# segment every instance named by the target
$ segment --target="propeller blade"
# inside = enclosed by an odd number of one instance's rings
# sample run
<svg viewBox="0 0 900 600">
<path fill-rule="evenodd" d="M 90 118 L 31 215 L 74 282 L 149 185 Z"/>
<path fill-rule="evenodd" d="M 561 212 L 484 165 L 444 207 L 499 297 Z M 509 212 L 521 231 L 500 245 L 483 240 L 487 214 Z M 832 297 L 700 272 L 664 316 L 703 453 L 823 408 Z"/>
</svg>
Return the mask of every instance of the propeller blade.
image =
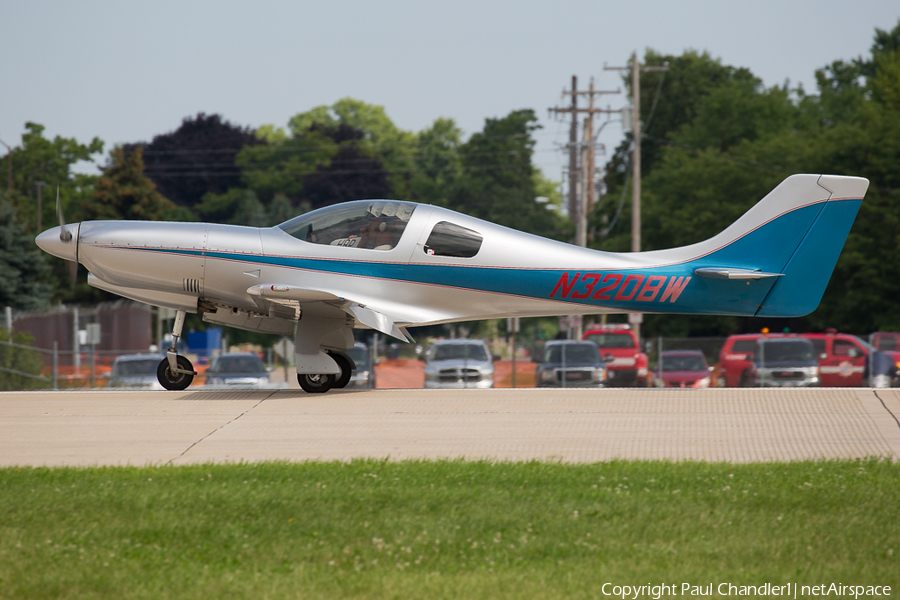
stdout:
<svg viewBox="0 0 900 600">
<path fill-rule="evenodd" d="M 72 234 L 65 227 L 66 223 L 63 214 L 60 199 L 60 189 L 58 183 L 56 205 L 57 215 L 60 226 L 60 240 L 66 242 L 72 241 Z"/>
</svg>

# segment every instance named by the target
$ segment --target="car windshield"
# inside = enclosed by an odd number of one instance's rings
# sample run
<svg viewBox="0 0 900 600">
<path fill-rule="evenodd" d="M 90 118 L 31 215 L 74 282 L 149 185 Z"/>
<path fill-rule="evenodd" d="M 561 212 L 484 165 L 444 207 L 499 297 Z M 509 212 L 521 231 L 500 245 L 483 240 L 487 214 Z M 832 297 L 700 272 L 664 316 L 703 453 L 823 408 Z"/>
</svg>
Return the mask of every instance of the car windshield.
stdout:
<svg viewBox="0 0 900 600">
<path fill-rule="evenodd" d="M 698 355 L 676 355 L 672 356 L 663 356 L 662 361 L 662 369 L 664 372 L 679 371 L 705 371 L 709 368 L 703 357 Z"/>
<path fill-rule="evenodd" d="M 551 363 L 590 363 L 594 364 L 600 362 L 600 356 L 596 345 L 592 344 L 579 344 L 557 344 L 551 345 L 545 348 L 545 355 L 544 362 Z"/>
<path fill-rule="evenodd" d="M 149 375 L 156 375 L 161 358 L 145 358 L 147 359 L 124 360 L 115 362 L 113 369 L 113 376 L 120 377 L 125 377 Z"/>
<path fill-rule="evenodd" d="M 739 339 L 734 341 L 732 349 L 732 352 L 739 353 L 752 353 L 756 351 L 757 340 L 753 339 Z"/>
<path fill-rule="evenodd" d="M 815 351 L 811 343 L 807 340 L 789 340 L 785 341 L 771 341 L 760 344 L 756 355 L 767 364 L 771 362 L 788 362 L 792 361 L 801 362 L 815 362 Z"/>
<path fill-rule="evenodd" d="M 856 336 L 852 336 L 855 341 L 869 352 L 877 351 L 875 347 L 866 341 Z"/>
<path fill-rule="evenodd" d="M 368 351 L 364 348 L 355 347 L 347 349 L 347 353 L 356 365 L 357 369 L 365 369 L 368 363 Z"/>
<path fill-rule="evenodd" d="M 208 372 L 221 373 L 258 373 L 265 372 L 265 368 L 262 361 L 258 356 L 251 354 L 246 355 L 232 356 L 220 356 L 215 362 Z"/>
<path fill-rule="evenodd" d="M 631 335 L 624 333 L 604 333 L 602 334 L 590 334 L 585 337 L 586 340 L 596 343 L 601 348 L 631 348 L 635 346 Z"/>
<path fill-rule="evenodd" d="M 411 203 L 395 201 L 353 201 L 329 206 L 294 218 L 278 226 L 287 233 L 300 240 L 317 244 L 379 250 L 389 250 L 396 246 L 408 223 L 417 205 Z"/>
<path fill-rule="evenodd" d="M 440 344 L 433 347 L 430 360 L 435 361 L 461 359 L 465 359 L 477 361 L 485 361 L 489 360 L 487 353 L 483 345 L 479 344 Z"/>
</svg>

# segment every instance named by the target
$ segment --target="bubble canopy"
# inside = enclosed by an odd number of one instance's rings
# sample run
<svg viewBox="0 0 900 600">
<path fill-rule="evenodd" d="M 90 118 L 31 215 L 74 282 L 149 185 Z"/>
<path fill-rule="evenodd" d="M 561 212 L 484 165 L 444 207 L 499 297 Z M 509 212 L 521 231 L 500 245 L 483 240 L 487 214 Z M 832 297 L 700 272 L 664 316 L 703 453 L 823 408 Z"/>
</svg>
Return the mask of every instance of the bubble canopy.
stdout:
<svg viewBox="0 0 900 600">
<path fill-rule="evenodd" d="M 326 207 L 301 215 L 279 225 L 282 230 L 296 238 L 306 242 L 325 245 L 381 250 L 389 250 L 396 246 L 406 227 L 417 205 L 413 203 L 387 200 L 365 200 L 342 203 Z"/>
</svg>

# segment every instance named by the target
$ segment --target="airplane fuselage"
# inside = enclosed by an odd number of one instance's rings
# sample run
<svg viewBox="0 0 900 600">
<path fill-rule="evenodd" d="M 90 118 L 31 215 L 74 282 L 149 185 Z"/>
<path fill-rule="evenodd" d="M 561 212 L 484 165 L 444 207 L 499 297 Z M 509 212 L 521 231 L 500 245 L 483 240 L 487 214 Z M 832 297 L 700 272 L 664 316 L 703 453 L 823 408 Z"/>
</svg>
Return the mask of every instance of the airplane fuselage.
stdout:
<svg viewBox="0 0 900 600">
<path fill-rule="evenodd" d="M 92 221 L 58 227 L 41 233 L 35 241 L 48 253 L 86 265 L 91 285 L 137 301 L 177 310 L 173 337 L 179 336 L 187 312 L 202 312 L 205 321 L 248 330 L 294 336 L 297 371 L 305 391 L 322 391 L 346 384 L 351 368 L 345 350 L 353 345 L 353 327 L 368 327 L 407 341 L 407 326 L 504 317 L 633 312 L 792 317 L 808 314 L 818 305 L 869 183 L 861 178 L 819 175 L 791 176 L 720 234 L 692 245 L 665 250 L 631 253 L 601 252 L 530 235 L 438 207 L 391 200 L 367 200 L 337 204 L 302 215 L 271 228 L 195 223 Z M 185 389 L 194 373 L 189 362 L 175 354 L 174 344 L 158 374 L 168 389 Z"/>
</svg>

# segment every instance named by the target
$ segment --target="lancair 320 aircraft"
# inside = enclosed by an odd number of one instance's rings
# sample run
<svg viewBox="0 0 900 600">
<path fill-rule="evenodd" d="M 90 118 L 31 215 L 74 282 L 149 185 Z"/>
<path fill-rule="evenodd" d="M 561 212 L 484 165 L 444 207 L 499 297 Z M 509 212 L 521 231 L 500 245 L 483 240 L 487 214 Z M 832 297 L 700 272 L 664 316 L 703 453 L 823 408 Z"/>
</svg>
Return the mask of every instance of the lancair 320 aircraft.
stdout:
<svg viewBox="0 0 900 600">
<path fill-rule="evenodd" d="M 439 207 L 392 200 L 352 201 L 309 212 L 272 228 L 172 222 L 92 221 L 66 225 L 59 210 L 60 226 L 41 233 L 35 241 L 45 252 L 86 266 L 90 285 L 134 300 L 178 311 L 172 334 L 177 343 L 187 313 L 202 312 L 204 321 L 241 329 L 294 336 L 298 379 L 305 392 L 322 392 L 348 384 L 353 363 L 345 351 L 354 345 L 353 328 L 371 328 L 408 342 L 406 327 L 501 317 L 635 312 L 784 317 L 805 316 L 817 307 L 869 184 L 865 178 L 822 175 L 795 175 L 788 178 L 723 232 L 706 241 L 675 249 L 633 253 L 611 253 L 587 249 L 526 234 Z M 159 380 L 166 389 L 185 390 L 196 374 L 187 358 L 177 355 L 175 343 L 157 369 Z"/>
</svg>

